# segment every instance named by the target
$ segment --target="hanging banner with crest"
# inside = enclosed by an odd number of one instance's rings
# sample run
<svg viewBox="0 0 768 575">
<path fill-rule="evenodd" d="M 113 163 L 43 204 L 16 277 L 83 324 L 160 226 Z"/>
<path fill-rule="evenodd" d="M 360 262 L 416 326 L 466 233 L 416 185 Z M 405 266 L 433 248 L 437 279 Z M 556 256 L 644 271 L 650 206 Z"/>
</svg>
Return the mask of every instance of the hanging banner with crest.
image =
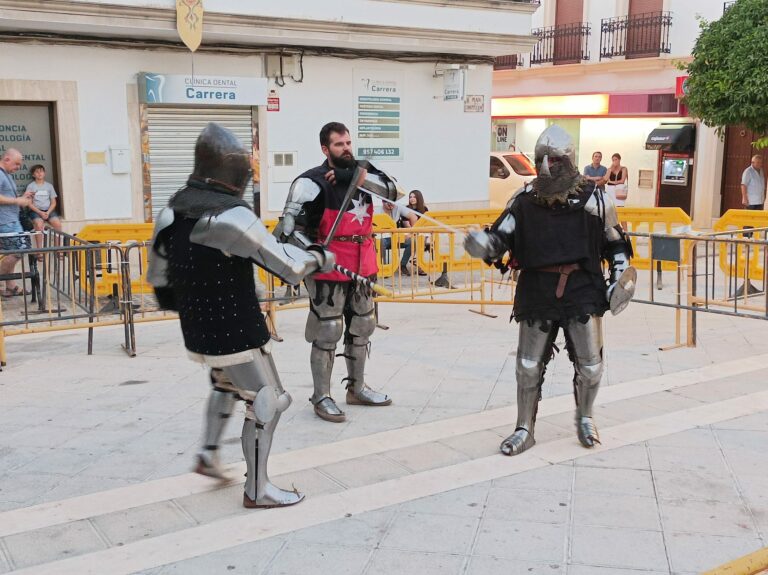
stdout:
<svg viewBox="0 0 768 575">
<path fill-rule="evenodd" d="M 202 40 L 203 22 L 203 0 L 176 0 L 177 24 L 177 30 L 180 37 L 184 44 L 193 52 L 197 50 L 200 45 Z"/>
</svg>

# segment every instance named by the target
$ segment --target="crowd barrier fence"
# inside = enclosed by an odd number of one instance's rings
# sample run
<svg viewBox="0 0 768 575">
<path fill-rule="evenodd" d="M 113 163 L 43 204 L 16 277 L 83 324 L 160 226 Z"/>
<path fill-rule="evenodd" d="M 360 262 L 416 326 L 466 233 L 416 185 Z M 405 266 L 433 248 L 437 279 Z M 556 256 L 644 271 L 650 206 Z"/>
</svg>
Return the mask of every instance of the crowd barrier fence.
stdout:
<svg viewBox="0 0 768 575">
<path fill-rule="evenodd" d="M 765 211 L 737 209 L 739 210 L 728 210 L 713 226 L 713 232 L 718 233 L 731 233 L 743 238 L 751 237 L 756 231 L 747 231 L 751 228 L 768 228 L 768 215 Z M 765 273 L 765 266 L 763 261 L 759 256 L 757 246 L 753 245 L 739 244 L 733 253 L 720 253 L 719 264 L 724 273 L 728 267 L 736 266 L 736 273 L 740 276 L 744 274 L 744 269 L 748 270 L 749 279 L 761 280 Z"/>
<path fill-rule="evenodd" d="M 13 298 L 0 302 L 0 361 L 5 364 L 5 337 L 26 333 L 88 328 L 88 352 L 92 352 L 94 327 L 121 325 L 124 331 L 123 347 L 130 356 L 136 353 L 135 324 L 177 318 L 175 314 L 159 310 L 146 276 L 152 226 L 148 224 L 86 226 L 78 237 L 46 229 L 43 246 L 8 252 L 0 252 L 0 256 L 14 254 L 22 257 L 21 274 L 33 286 L 33 299 Z M 768 254 L 765 237 L 768 221 L 744 209 L 727 213 L 711 233 L 686 233 L 691 220 L 677 208 L 619 208 L 619 218 L 626 222 L 636 253 L 633 265 L 650 273 L 648 297 L 636 294 L 635 302 L 668 307 L 675 309 L 675 345 L 696 345 L 696 313 L 702 311 L 768 320 L 765 271 Z M 377 302 L 467 305 L 472 311 L 490 316 L 487 306 L 513 305 L 516 273 L 503 274 L 464 253 L 461 239 L 464 231 L 489 225 L 498 215 L 495 210 L 475 212 L 430 212 L 431 216 L 454 228 L 453 232 L 422 219 L 413 229 L 397 228 L 387 214 L 377 214 L 374 218 L 375 241 L 380 270 L 376 280 L 393 293 L 388 297 L 377 297 Z M 264 287 L 267 317 L 277 337 L 277 311 L 308 306 L 303 289 L 284 285 L 276 278 L 258 268 L 258 276 Z M 671 301 L 656 294 L 659 284 L 653 273 L 660 269 L 673 272 L 676 278 Z M 401 260 L 401 252 L 409 242 L 416 265 Z M 762 292 L 750 284 L 750 280 L 762 281 Z M 742 226 L 755 224 L 755 228 L 747 231 Z M 276 223 L 267 221 L 270 230 Z M 763 220 L 767 226 L 757 227 Z M 684 318 L 688 327 L 681 327 Z"/>
</svg>

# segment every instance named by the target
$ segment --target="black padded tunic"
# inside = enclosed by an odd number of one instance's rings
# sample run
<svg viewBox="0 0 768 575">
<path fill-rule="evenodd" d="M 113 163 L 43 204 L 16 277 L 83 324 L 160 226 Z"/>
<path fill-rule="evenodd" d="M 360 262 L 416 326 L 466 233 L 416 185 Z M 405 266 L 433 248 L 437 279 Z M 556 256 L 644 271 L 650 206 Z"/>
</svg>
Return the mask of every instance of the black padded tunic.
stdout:
<svg viewBox="0 0 768 575">
<path fill-rule="evenodd" d="M 167 254 L 168 266 L 167 276 L 173 309 L 178 310 L 185 346 L 188 350 L 195 353 L 214 356 L 228 355 L 258 348 L 267 343 L 270 337 L 255 289 L 253 262 L 238 256 L 228 257 L 219 250 L 190 242 L 190 233 L 198 220 L 184 217 L 176 213 L 174 223 L 160 232 L 157 241 L 163 244 Z"/>
<path fill-rule="evenodd" d="M 569 199 L 569 203 L 549 207 L 538 202 L 533 191 L 518 194 L 510 210 L 515 219 L 515 229 L 511 237 L 501 234 L 516 261 L 516 265 L 520 270 L 513 308 L 513 317 L 516 321 L 531 320 L 547 320 L 560 321 L 592 315 L 603 315 L 608 308 L 606 284 L 601 265 L 605 253 L 604 224 L 599 216 L 588 213 L 584 208 L 592 193 L 602 193 L 589 185 L 577 197 Z M 556 290 L 559 279 L 558 273 L 540 271 L 540 268 L 578 262 L 580 268 L 570 274 L 562 298 L 556 298 Z M 504 211 L 492 230 L 501 222 L 508 211 Z"/>
</svg>

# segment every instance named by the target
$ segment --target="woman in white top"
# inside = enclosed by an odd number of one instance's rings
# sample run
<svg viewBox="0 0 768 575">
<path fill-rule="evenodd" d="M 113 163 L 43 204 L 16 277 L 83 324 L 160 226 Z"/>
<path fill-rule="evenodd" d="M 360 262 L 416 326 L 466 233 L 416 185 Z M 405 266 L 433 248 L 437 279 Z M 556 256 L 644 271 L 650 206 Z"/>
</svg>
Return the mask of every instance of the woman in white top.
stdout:
<svg viewBox="0 0 768 575">
<path fill-rule="evenodd" d="M 34 180 L 26 187 L 26 192 L 32 192 L 33 202 L 29 207 L 31 220 L 35 231 L 35 243 L 38 248 L 42 247 L 42 232 L 47 222 L 55 231 L 61 231 L 62 227 L 60 217 L 56 211 L 57 201 L 57 194 L 53 186 L 45 180 L 46 172 L 44 166 L 37 164 L 30 169 L 30 174 Z M 43 261 L 43 254 L 41 253 L 36 256 L 39 261 Z M 59 254 L 60 258 L 64 254 Z"/>
<path fill-rule="evenodd" d="M 612 162 L 608 172 L 608 178 L 606 184 L 606 192 L 611 198 L 617 207 L 624 207 L 627 196 L 627 186 L 628 172 L 627 168 L 621 165 L 621 155 L 615 152 L 612 156 Z"/>
</svg>

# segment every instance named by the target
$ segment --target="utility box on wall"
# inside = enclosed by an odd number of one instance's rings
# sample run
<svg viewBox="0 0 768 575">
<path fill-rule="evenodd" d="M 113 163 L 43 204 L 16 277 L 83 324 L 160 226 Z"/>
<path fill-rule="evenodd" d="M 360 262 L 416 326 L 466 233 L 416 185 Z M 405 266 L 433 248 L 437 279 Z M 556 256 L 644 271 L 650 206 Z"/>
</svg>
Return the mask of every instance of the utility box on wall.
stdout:
<svg viewBox="0 0 768 575">
<path fill-rule="evenodd" d="M 130 148 L 125 146 L 110 146 L 109 150 L 110 154 L 110 160 L 111 172 L 114 174 L 121 174 L 130 173 L 131 169 L 130 152 Z"/>
<path fill-rule="evenodd" d="M 271 171 L 271 180 L 276 183 L 291 183 L 299 174 L 297 164 L 297 152 L 292 151 L 290 152 L 274 152 L 270 154 L 269 168 Z"/>
</svg>

